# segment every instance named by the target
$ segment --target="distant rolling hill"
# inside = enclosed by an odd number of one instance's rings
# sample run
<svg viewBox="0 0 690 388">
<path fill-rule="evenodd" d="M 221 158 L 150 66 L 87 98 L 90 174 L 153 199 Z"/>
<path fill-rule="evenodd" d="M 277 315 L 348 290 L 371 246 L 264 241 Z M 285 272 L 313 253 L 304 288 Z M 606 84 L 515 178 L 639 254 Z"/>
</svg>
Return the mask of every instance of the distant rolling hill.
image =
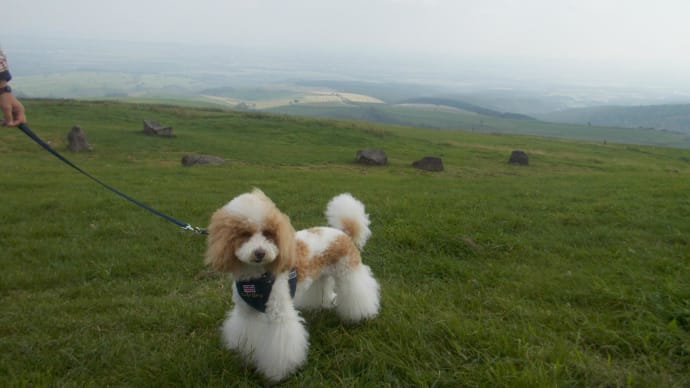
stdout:
<svg viewBox="0 0 690 388">
<path fill-rule="evenodd" d="M 498 114 L 487 115 L 455 107 L 449 108 L 447 104 L 411 103 L 403 104 L 367 104 L 363 103 L 355 104 L 295 104 L 266 109 L 262 111 L 299 116 L 313 116 L 366 121 L 380 123 L 426 128 L 460 129 L 475 132 L 533 135 L 574 139 L 601 142 L 611 142 L 633 144 L 642 144 L 671 147 L 690 148 L 690 134 L 671 131 L 663 131 L 640 128 L 627 128 L 547 122 L 539 120 L 520 118 Z"/>
<path fill-rule="evenodd" d="M 501 112 L 465 102 L 460 100 L 444 98 L 413 98 L 405 101 L 402 103 L 411 104 L 422 104 L 443 106 L 447 106 L 492 117 L 497 117 L 515 119 L 535 120 L 533 118 L 526 115 L 515 113 L 505 112 Z"/>
<path fill-rule="evenodd" d="M 429 95 L 439 93 L 435 87 L 415 84 L 397 83 L 354 81 L 324 80 L 299 80 L 295 84 L 302 87 L 319 88 L 325 88 L 340 92 L 345 92 L 361 94 L 371 96 L 390 104 L 399 103 L 402 101 L 422 95 Z"/>
<path fill-rule="evenodd" d="M 672 105 L 628 106 L 606 106 L 571 109 L 540 115 L 540 119 L 547 121 L 588 125 L 633 128 L 645 128 L 690 133 L 690 104 Z"/>
</svg>

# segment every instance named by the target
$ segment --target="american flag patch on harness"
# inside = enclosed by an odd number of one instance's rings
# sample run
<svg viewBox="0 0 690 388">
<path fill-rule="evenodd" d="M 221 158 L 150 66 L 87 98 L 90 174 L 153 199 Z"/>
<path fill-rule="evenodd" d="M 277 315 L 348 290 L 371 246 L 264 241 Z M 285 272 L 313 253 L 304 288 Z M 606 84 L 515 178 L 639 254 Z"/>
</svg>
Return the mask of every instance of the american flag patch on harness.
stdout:
<svg viewBox="0 0 690 388">
<path fill-rule="evenodd" d="M 260 312 L 265 312 L 267 303 L 271 293 L 275 281 L 275 277 L 271 272 L 267 272 L 256 278 L 245 280 L 239 280 L 235 282 L 235 289 L 242 300 L 255 309 Z M 288 274 L 287 282 L 289 287 L 290 296 L 294 297 L 296 291 L 297 279 L 297 273 L 296 269 L 292 269 Z"/>
</svg>

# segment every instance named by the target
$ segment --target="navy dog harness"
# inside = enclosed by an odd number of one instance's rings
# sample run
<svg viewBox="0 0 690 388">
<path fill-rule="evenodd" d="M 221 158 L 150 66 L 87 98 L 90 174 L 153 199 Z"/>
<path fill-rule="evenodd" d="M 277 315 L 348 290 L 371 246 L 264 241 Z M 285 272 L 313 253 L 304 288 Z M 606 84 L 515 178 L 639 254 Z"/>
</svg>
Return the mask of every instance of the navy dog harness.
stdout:
<svg viewBox="0 0 690 388">
<path fill-rule="evenodd" d="M 258 311 L 263 313 L 266 309 L 266 305 L 269 299 L 272 288 L 275 281 L 275 276 L 271 273 L 267 272 L 257 278 L 248 280 L 238 281 L 235 282 L 236 288 L 240 296 L 245 302 Z M 294 297 L 296 291 L 297 281 L 297 272 L 294 268 L 289 272 L 288 281 L 291 297 Z"/>
</svg>

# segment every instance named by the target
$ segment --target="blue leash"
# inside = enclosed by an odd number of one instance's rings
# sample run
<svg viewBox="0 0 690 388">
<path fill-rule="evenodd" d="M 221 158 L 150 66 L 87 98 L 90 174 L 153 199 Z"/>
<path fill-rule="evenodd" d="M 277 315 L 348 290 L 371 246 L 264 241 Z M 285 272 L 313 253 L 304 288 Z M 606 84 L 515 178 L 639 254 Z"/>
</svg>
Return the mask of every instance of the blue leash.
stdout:
<svg viewBox="0 0 690 388">
<path fill-rule="evenodd" d="M 133 198 L 126 194 L 103 182 L 86 172 L 67 159 L 45 142 L 29 128 L 26 124 L 22 123 L 17 127 L 21 130 L 34 141 L 63 162 L 71 167 L 99 184 L 105 188 L 140 207 L 169 221 L 184 229 L 200 234 L 208 234 L 207 230 L 197 227 L 195 227 L 159 211 Z"/>
</svg>

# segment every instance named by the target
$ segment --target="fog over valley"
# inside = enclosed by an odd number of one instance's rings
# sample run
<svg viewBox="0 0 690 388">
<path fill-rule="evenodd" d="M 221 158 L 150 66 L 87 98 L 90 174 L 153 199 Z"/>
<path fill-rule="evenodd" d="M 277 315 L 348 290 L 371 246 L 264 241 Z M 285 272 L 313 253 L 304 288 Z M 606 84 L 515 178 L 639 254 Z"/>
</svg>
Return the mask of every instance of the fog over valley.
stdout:
<svg viewBox="0 0 690 388">
<path fill-rule="evenodd" d="M 690 13 L 690 2 L 668 0 L 656 2 L 632 1 L 623 4 L 611 0 L 597 1 L 493 0 L 482 2 L 439 0 L 365 0 L 323 2 L 315 0 L 238 2 L 202 0 L 197 3 L 125 0 L 108 6 L 82 0 L 67 0 L 58 5 L 46 0 L 21 1 L 7 0 L 2 5 L 7 22 L 0 25 L 0 41 L 9 58 L 17 93 L 24 97 L 150 99 L 183 99 L 246 109 L 295 109 L 312 104 L 350 106 L 363 103 L 400 104 L 419 98 L 453 100 L 474 112 L 473 106 L 494 111 L 583 124 L 620 125 L 690 132 L 690 122 L 683 109 L 670 120 L 622 119 L 597 121 L 601 116 L 584 116 L 582 111 L 562 115 L 556 114 L 570 109 L 609 106 L 655 106 L 690 103 L 690 28 L 683 18 Z M 659 119 L 658 109 L 649 114 Z"/>
</svg>

